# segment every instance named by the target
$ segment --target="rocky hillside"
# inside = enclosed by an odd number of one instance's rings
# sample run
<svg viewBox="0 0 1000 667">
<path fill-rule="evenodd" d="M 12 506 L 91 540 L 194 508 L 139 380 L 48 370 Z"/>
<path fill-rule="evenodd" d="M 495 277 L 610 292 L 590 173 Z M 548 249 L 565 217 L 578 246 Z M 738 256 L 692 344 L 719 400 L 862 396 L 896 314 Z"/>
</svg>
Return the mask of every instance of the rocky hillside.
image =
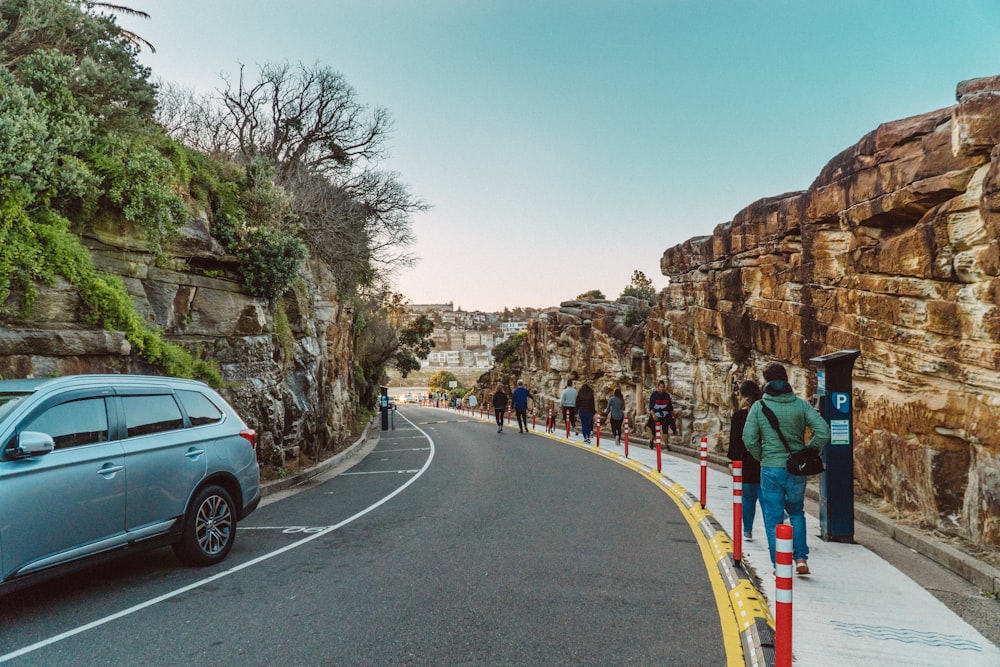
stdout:
<svg viewBox="0 0 1000 667">
<path fill-rule="evenodd" d="M 568 303 L 533 326 L 521 357 L 525 365 L 483 379 L 488 384 L 520 373 L 550 397 L 570 376 L 593 384 L 601 397 L 612 384 L 624 384 L 631 404 L 637 395 L 644 401 L 656 377 L 665 377 L 681 413 L 681 438 L 692 441 L 706 434 L 716 449 L 722 451 L 739 381 L 757 377 L 768 362 L 786 363 L 798 394 L 808 397 L 816 392 L 813 357 L 843 349 L 859 349 L 862 354 L 855 367 L 855 467 L 858 486 L 920 516 L 931 526 L 985 544 L 1000 544 L 1000 308 L 1000 76 L 960 83 L 955 106 L 882 125 L 830 161 L 808 190 L 766 198 L 752 204 L 709 234 L 664 251 L 660 267 L 671 282 L 650 314 L 642 338 L 608 313 L 610 306 Z"/>
<path fill-rule="evenodd" d="M 338 303 L 330 280 L 316 262 L 307 266 L 296 289 L 290 290 L 279 307 L 286 317 L 275 318 L 277 309 L 265 300 L 251 297 L 242 292 L 236 273 L 237 263 L 209 234 L 207 221 L 196 218 L 180 230 L 180 237 L 168 253 L 169 259 L 157 258 L 138 236 L 118 228 L 91 229 L 84 238 L 98 267 L 123 279 L 140 312 L 164 332 L 165 338 L 217 363 L 227 385 L 221 391 L 258 433 L 258 457 L 272 469 L 293 468 L 300 462 L 337 449 L 349 437 L 355 417 L 355 401 L 351 400 L 352 314 Z M 82 323 L 79 290 L 62 281 L 50 286 L 39 285 L 37 298 L 25 312 L 22 293 L 14 292 L 0 310 L 0 377 L 24 377 L 107 372 L 161 374 L 142 362 L 122 333 L 105 331 Z"/>
</svg>

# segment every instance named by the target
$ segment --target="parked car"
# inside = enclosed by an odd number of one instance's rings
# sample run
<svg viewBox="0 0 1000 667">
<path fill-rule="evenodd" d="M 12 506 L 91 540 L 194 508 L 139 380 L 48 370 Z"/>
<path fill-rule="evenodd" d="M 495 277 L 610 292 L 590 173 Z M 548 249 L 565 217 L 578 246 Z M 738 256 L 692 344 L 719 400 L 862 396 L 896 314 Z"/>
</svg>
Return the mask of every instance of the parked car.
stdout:
<svg viewBox="0 0 1000 667">
<path fill-rule="evenodd" d="M 256 435 L 218 393 L 201 382 L 160 377 L 120 375 L 82 375 L 53 378 L 0 380 L 0 591 L 125 549 L 169 545 L 184 563 L 208 566 L 224 560 L 234 544 L 237 522 L 252 512 L 260 502 L 259 471 L 255 448 Z"/>
</svg>

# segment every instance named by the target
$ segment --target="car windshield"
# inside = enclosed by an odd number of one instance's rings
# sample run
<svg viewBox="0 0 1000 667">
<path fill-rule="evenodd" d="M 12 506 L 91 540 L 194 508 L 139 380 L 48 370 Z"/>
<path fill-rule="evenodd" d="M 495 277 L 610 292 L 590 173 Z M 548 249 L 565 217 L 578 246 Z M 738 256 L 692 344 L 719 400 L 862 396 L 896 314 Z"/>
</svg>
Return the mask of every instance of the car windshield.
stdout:
<svg viewBox="0 0 1000 667">
<path fill-rule="evenodd" d="M 4 417 L 13 409 L 17 406 L 19 402 L 29 395 L 29 393 L 19 392 L 15 393 L 9 392 L 4 393 L 0 392 L 0 420 Z"/>
</svg>

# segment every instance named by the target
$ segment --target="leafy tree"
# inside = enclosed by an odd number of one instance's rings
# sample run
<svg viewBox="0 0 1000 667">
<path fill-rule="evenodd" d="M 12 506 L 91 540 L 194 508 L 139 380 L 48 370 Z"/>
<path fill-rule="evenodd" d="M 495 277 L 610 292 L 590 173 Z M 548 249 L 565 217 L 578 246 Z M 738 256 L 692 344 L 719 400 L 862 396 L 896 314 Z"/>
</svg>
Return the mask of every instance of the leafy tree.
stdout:
<svg viewBox="0 0 1000 667">
<path fill-rule="evenodd" d="M 457 378 L 452 372 L 445 370 L 440 370 L 431 375 L 428 381 L 428 388 L 432 391 L 437 391 L 452 392 L 450 382 L 457 382 Z"/>
<path fill-rule="evenodd" d="M 394 364 L 404 378 L 408 376 L 409 372 L 421 369 L 419 360 L 426 359 L 435 344 L 430 337 L 434 329 L 434 323 L 425 315 L 421 315 L 400 328 L 398 335 L 398 347 L 394 356 Z"/>
<path fill-rule="evenodd" d="M 656 291 L 651 280 L 640 270 L 634 270 L 630 284 L 624 288 L 620 297 L 633 297 L 650 301 L 656 300 Z"/>
<path fill-rule="evenodd" d="M 602 291 L 598 289 L 592 289 L 577 296 L 576 299 L 582 301 L 605 300 L 606 298 Z"/>
</svg>

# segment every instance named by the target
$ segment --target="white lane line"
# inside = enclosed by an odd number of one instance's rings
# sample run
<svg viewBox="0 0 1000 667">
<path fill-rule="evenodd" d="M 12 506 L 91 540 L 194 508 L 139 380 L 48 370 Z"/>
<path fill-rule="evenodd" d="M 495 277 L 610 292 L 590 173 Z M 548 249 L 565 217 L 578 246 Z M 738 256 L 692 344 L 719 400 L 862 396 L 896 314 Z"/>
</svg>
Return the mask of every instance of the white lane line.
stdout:
<svg viewBox="0 0 1000 667">
<path fill-rule="evenodd" d="M 342 521 L 319 532 L 313 533 L 302 539 L 224 571 L 112 614 L 11 652 L 0 656 L 0 663 L 9 661 L 133 614 L 246 569 L 297 548 L 349 524 L 376 509 L 399 494 L 418 479 L 426 472 L 434 458 L 435 448 L 431 437 L 407 419 L 409 423 L 419 430 L 429 442 L 430 455 L 420 470 L 394 491 L 377 502 Z"/>
<path fill-rule="evenodd" d="M 379 453 L 396 453 L 400 452 L 421 451 L 426 451 L 430 448 L 424 447 L 419 448 L 393 449 L 381 449 L 375 450 Z"/>
<path fill-rule="evenodd" d="M 418 470 L 386 470 L 384 471 L 370 471 L 352 472 L 341 473 L 342 476 L 353 475 L 363 475 L 386 474 L 411 474 L 419 472 Z"/>
</svg>

